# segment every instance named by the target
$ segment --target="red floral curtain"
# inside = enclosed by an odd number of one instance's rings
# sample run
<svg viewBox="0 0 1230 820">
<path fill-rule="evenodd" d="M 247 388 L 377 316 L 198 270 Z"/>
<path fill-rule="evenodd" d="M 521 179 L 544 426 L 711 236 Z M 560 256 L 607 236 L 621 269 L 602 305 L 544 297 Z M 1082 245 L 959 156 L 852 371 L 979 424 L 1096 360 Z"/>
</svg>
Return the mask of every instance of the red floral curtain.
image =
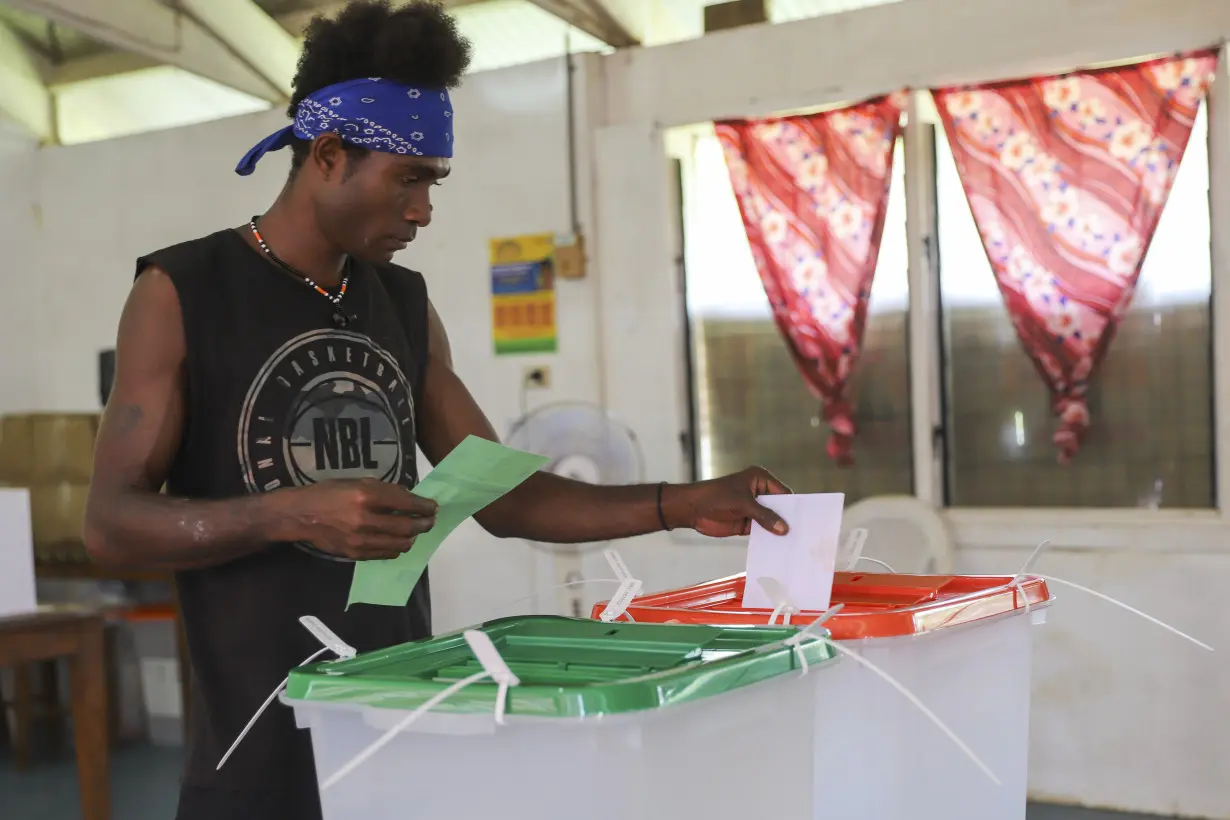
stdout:
<svg viewBox="0 0 1230 820">
<path fill-rule="evenodd" d="M 868 302 L 882 235 L 903 98 L 897 95 L 826 113 L 759 121 L 727 121 L 715 124 L 755 262 L 783 338 L 809 387 L 823 403 L 824 417 L 832 429 L 826 452 L 841 464 L 852 464 L 851 446 L 855 428 L 847 386 L 861 348 Z"/>
<path fill-rule="evenodd" d="M 1198 109 L 1217 64 L 1213 51 L 1116 68 L 933 92 L 971 208 L 1006 306 L 1020 340 L 1049 389 L 1060 426 L 1054 436 L 1061 462 L 1067 463 L 1077 451 L 1089 427 L 1086 389 L 1131 301 L 1145 257 L 1187 145 Z"/>
</svg>

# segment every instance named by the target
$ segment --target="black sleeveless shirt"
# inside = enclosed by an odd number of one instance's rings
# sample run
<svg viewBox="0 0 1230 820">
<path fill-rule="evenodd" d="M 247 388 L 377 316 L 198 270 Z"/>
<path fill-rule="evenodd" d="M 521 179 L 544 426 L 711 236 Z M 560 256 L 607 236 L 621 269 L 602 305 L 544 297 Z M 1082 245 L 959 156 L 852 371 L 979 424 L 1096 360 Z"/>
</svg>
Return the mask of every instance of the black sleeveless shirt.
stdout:
<svg viewBox="0 0 1230 820">
<path fill-rule="evenodd" d="M 415 414 L 427 359 L 427 294 L 421 274 L 393 265 L 352 264 L 344 307 L 358 318 L 345 329 L 334 328 L 330 301 L 277 268 L 235 230 L 226 230 L 144 256 L 137 261 L 137 276 L 151 264 L 166 270 L 179 295 L 186 343 L 185 423 L 181 444 L 167 478 L 168 494 L 191 499 L 220 499 L 305 485 L 327 479 L 373 477 L 411 487 L 417 483 Z M 276 702 L 269 707 L 221 771 L 214 771 L 223 753 L 287 671 L 321 647 L 298 622 L 300 615 L 313 615 L 362 652 L 430 635 L 429 587 L 425 576 L 405 608 L 357 605 L 345 611 L 354 566 L 311 551 L 308 545 L 272 544 L 248 556 L 214 568 L 178 572 L 176 578 L 193 673 L 185 789 L 215 806 L 231 806 L 259 793 L 285 817 L 310 818 L 319 812 L 309 733 L 295 729 L 292 711 Z M 181 818 L 197 813 L 181 805 Z"/>
</svg>

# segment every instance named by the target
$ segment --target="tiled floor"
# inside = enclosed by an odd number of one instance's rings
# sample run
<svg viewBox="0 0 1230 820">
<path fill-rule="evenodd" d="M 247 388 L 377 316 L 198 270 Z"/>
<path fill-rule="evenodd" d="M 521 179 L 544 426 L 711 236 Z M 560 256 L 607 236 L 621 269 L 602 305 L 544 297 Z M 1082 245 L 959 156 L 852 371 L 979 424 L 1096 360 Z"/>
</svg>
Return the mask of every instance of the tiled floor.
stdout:
<svg viewBox="0 0 1230 820">
<path fill-rule="evenodd" d="M 118 750 L 113 758 L 113 817 L 117 820 L 173 820 L 179 771 L 183 759 L 178 751 L 139 746 Z M 0 756 L 0 818 L 16 820 L 78 820 L 80 816 L 74 766 L 70 758 L 39 763 L 18 776 L 9 758 Z M 1150 820 L 1142 816 L 1036 804 L 1029 807 L 1028 820 Z"/>
<path fill-rule="evenodd" d="M 112 760 L 112 812 L 114 820 L 173 820 L 176 804 L 178 779 L 182 763 L 182 753 L 178 750 L 139 746 L 115 751 Z M 0 818 L 16 820 L 80 820 L 80 812 L 74 758 L 64 755 L 55 760 L 41 760 L 18 775 L 10 757 L 0 755 Z"/>
</svg>

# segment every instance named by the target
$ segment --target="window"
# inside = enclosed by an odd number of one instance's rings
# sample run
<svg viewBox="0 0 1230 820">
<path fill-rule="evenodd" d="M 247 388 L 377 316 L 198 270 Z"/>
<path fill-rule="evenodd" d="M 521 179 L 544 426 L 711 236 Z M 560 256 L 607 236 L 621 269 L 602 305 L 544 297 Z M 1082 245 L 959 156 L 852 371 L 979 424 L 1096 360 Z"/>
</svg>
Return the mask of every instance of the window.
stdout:
<svg viewBox="0 0 1230 820">
<path fill-rule="evenodd" d="M 808 391 L 779 334 L 753 262 L 718 140 L 711 131 L 683 140 L 683 194 L 687 307 L 693 356 L 694 442 L 698 479 L 722 475 L 758 462 L 798 491 L 845 492 L 848 502 L 872 495 L 912 493 L 907 332 L 908 291 L 903 150 L 898 142 L 890 197 L 878 267 L 871 294 L 864 348 L 852 392 L 859 431 L 854 444 L 855 466 L 840 468 L 825 453 L 828 430 L 822 419 L 819 401 Z"/>
<path fill-rule="evenodd" d="M 1091 428 L 1084 445 L 1069 466 L 1059 466 L 1051 439 L 1056 423 L 1050 411 L 1048 393 L 1018 341 L 1001 300 L 942 128 L 937 139 L 938 224 L 943 335 L 945 340 L 946 469 L 947 501 L 954 506 L 1137 507 L 1214 507 L 1210 220 L 1207 116 L 1202 111 L 1143 269 L 1137 294 L 1089 390 Z"/>
</svg>

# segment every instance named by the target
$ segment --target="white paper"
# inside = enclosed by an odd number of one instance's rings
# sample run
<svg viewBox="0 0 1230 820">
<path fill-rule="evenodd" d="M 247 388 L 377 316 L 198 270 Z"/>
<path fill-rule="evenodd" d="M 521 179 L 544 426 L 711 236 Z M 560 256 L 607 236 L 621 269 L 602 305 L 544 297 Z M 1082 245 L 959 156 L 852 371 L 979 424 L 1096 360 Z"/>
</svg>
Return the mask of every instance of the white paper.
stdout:
<svg viewBox="0 0 1230 820">
<path fill-rule="evenodd" d="M 761 496 L 757 501 L 781 515 L 791 529 L 784 537 L 773 534 L 753 522 L 749 541 L 746 569 L 747 577 L 742 605 L 748 608 L 776 609 L 780 602 L 772 601 L 757 578 L 768 577 L 777 580 L 787 595 L 789 604 L 797 611 L 823 611 L 829 608 L 844 503 L 844 493 Z"/>
<path fill-rule="evenodd" d="M 36 608 L 34 556 L 29 491 L 24 488 L 0 488 L 0 617 L 29 613 Z"/>
</svg>

